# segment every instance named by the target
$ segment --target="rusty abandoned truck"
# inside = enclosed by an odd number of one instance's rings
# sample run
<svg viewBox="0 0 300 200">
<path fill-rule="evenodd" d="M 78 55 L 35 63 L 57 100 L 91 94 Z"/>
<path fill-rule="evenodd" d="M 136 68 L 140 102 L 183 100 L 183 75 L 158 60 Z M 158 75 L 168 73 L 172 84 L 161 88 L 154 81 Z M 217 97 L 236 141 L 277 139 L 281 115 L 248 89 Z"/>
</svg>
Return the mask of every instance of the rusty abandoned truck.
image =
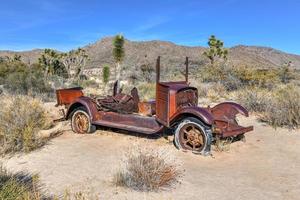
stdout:
<svg viewBox="0 0 300 200">
<path fill-rule="evenodd" d="M 156 65 L 156 99 L 144 102 L 140 100 L 137 89 L 135 87 L 131 90 L 131 94 L 124 94 L 119 91 L 115 83 L 113 95 L 100 98 L 92 98 L 83 95 L 82 88 L 76 88 L 60 89 L 56 91 L 57 99 L 57 106 L 66 106 L 61 110 L 64 116 L 61 120 L 70 120 L 72 129 L 76 133 L 82 134 L 95 132 L 97 126 L 107 127 L 146 134 L 159 134 L 165 132 L 174 135 L 174 143 L 177 148 L 204 155 L 209 155 L 211 150 L 211 144 L 217 137 L 222 138 L 235 138 L 243 136 L 245 133 L 253 130 L 253 126 L 245 127 L 238 125 L 235 115 L 240 114 L 248 117 L 248 112 L 245 108 L 238 104 L 233 102 L 224 102 L 212 107 L 198 107 L 198 92 L 196 88 L 189 85 L 188 80 L 188 66 L 189 62 L 187 57 L 185 63 L 185 80 L 174 82 L 160 82 L 160 57 L 158 57 Z"/>
</svg>

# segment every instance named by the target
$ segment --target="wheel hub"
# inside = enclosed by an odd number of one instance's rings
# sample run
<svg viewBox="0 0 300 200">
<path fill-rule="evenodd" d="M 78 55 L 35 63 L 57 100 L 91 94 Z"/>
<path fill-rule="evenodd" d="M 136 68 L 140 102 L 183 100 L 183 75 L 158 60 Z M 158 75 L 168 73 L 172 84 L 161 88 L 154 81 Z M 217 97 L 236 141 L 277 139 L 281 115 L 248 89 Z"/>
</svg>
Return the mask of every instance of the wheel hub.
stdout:
<svg viewBox="0 0 300 200">
<path fill-rule="evenodd" d="M 88 131 L 89 123 L 89 121 L 86 115 L 82 113 L 77 113 L 75 117 L 75 123 L 76 129 L 77 129 L 79 133 L 84 133 Z"/>
<path fill-rule="evenodd" d="M 180 133 L 182 144 L 184 148 L 189 150 L 198 151 L 202 149 L 204 145 L 204 140 L 202 130 L 199 129 L 196 125 L 192 124 L 187 124 L 181 129 Z"/>
</svg>

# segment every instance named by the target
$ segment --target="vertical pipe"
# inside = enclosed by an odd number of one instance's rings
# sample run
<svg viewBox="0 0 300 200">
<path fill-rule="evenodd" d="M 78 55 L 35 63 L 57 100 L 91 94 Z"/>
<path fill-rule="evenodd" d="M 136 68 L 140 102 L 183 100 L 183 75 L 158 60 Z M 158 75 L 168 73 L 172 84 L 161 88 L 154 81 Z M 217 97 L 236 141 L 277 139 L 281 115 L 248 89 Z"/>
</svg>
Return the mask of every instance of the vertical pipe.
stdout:
<svg viewBox="0 0 300 200">
<path fill-rule="evenodd" d="M 188 82 L 188 77 L 189 69 L 188 71 L 189 63 L 189 59 L 190 58 L 186 57 L 186 63 L 185 61 L 186 67 L 185 80 L 187 84 Z"/>
<path fill-rule="evenodd" d="M 159 83 L 160 81 L 160 56 L 158 56 L 156 64 L 156 83 Z"/>
</svg>

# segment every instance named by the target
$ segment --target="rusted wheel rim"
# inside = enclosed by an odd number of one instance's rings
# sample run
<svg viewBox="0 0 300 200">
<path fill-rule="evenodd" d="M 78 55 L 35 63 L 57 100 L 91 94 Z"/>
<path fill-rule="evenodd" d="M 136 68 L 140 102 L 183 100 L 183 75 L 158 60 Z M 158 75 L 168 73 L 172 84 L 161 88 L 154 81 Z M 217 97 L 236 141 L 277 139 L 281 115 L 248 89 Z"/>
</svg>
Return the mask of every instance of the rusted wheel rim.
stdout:
<svg viewBox="0 0 300 200">
<path fill-rule="evenodd" d="M 88 116 L 87 116 L 83 113 L 81 112 L 77 112 L 79 113 L 75 113 L 73 124 L 75 129 L 76 129 L 77 132 L 83 134 L 88 132 L 89 126 L 89 121 Z"/>
<path fill-rule="evenodd" d="M 185 125 L 180 129 L 179 136 L 179 141 L 183 149 L 195 151 L 200 151 L 204 148 L 205 142 L 205 137 L 203 131 L 196 125 L 191 123 Z"/>
</svg>

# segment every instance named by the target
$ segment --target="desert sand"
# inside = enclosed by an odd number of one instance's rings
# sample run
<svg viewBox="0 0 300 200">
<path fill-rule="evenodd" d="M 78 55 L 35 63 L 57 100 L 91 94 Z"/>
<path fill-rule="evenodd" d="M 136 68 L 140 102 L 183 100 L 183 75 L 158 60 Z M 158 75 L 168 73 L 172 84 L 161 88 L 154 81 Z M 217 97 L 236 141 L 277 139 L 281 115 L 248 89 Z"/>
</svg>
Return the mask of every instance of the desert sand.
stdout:
<svg viewBox="0 0 300 200">
<path fill-rule="evenodd" d="M 12 172 L 25 171 L 39 174 L 44 190 L 49 194 L 61 195 L 67 190 L 71 192 L 82 191 L 95 195 L 101 199 L 194 199 L 209 200 L 256 199 L 265 200 L 300 199 L 300 132 L 283 129 L 274 129 L 256 120 L 254 116 L 240 120 L 240 123 L 254 125 L 255 130 L 246 135 L 246 142 L 239 141 L 232 144 L 228 152 L 218 152 L 214 151 L 212 156 L 205 157 L 177 150 L 170 141 L 164 138 L 154 139 L 105 130 L 98 130 L 95 134 L 85 135 L 76 135 L 70 129 L 68 123 L 64 126 L 67 130 L 61 135 L 55 138 L 42 148 L 26 155 L 19 155 L 3 160 L 5 166 Z M 112 182 L 112 178 L 121 161 L 124 151 L 134 144 L 142 144 L 155 148 L 163 146 L 170 149 L 178 158 L 183 163 L 182 167 L 185 171 L 181 181 L 173 188 L 159 192 L 140 192 L 114 186 Z"/>
</svg>

